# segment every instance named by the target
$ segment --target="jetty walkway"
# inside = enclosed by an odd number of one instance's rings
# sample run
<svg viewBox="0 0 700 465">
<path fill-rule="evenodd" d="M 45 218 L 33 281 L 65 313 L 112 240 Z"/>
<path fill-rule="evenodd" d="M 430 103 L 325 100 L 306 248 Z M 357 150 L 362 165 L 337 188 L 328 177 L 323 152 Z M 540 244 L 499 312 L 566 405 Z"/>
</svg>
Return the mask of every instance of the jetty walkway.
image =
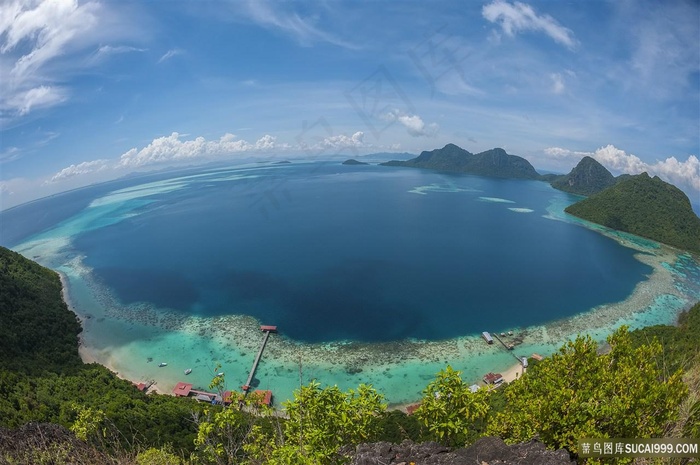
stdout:
<svg viewBox="0 0 700 465">
<path fill-rule="evenodd" d="M 250 371 L 248 378 L 246 382 L 242 387 L 244 394 L 247 394 L 250 389 L 253 379 L 259 363 L 268 340 L 270 334 L 277 331 L 277 326 L 270 326 L 264 325 L 259 328 L 264 332 L 264 336 L 260 347 L 256 357 Z"/>
</svg>

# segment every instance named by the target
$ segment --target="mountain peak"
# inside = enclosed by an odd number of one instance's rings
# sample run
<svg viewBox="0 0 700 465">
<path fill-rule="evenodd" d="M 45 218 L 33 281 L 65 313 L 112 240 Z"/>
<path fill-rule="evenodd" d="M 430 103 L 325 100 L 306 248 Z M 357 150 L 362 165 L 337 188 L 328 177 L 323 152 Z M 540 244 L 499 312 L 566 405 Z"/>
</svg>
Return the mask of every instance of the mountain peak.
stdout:
<svg viewBox="0 0 700 465">
<path fill-rule="evenodd" d="M 600 192 L 616 183 L 615 177 L 601 164 L 596 160 L 589 156 L 585 156 L 579 162 L 571 171 L 568 175 L 562 176 L 556 179 L 551 183 L 554 188 L 567 192 L 582 195 L 591 195 Z"/>
<path fill-rule="evenodd" d="M 518 156 L 507 154 L 503 148 L 496 148 L 477 154 L 473 154 L 458 146 L 450 143 L 439 149 L 422 152 L 418 157 L 404 162 L 393 161 L 382 164 L 388 166 L 402 166 L 471 174 L 494 177 L 505 178 L 530 179 L 540 179 L 539 175 L 528 161 Z"/>
</svg>

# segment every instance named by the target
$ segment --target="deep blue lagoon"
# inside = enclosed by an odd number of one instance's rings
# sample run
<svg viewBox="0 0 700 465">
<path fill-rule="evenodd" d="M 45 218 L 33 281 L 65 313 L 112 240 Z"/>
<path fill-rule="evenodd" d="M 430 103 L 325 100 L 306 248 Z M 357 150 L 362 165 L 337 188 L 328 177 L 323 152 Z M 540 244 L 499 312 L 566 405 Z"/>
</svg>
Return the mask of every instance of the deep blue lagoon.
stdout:
<svg viewBox="0 0 700 465">
<path fill-rule="evenodd" d="M 95 277 L 125 305 L 141 302 L 183 313 L 205 317 L 234 314 L 254 315 L 261 323 L 278 325 L 285 336 L 302 342 L 354 341 L 377 342 L 410 339 L 442 340 L 481 332 L 536 325 L 578 314 L 602 304 L 624 300 L 652 269 L 632 256 L 637 252 L 581 225 L 552 217 L 552 206 L 573 203 L 578 198 L 555 190 L 544 182 L 495 179 L 382 166 L 346 166 L 335 163 L 304 163 L 202 171 L 144 184 L 131 180 L 129 189 L 117 184 L 109 195 L 103 187 L 74 192 L 62 202 L 60 196 L 17 208 L 4 218 L 13 217 L 12 241 L 18 243 L 47 225 L 46 216 L 36 214 L 50 204 L 63 205 L 65 221 L 84 225 L 72 231 L 68 253 L 80 255 Z"/>
</svg>

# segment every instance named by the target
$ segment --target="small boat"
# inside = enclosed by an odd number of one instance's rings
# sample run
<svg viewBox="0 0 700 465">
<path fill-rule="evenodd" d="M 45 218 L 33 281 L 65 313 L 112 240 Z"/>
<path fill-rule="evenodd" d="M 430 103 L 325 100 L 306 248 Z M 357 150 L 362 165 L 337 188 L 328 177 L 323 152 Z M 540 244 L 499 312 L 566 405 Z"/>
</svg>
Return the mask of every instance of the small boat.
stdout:
<svg viewBox="0 0 700 465">
<path fill-rule="evenodd" d="M 157 366 L 162 367 L 164 367 L 168 365 L 166 364 L 168 363 L 162 362 Z"/>
<path fill-rule="evenodd" d="M 220 376 L 218 377 L 224 376 L 224 372 L 220 372 L 216 375 L 218 376 Z"/>
<path fill-rule="evenodd" d="M 185 375 L 189 375 L 192 371 L 192 370 L 193 369 L 189 368 L 185 370 L 184 373 Z"/>
</svg>

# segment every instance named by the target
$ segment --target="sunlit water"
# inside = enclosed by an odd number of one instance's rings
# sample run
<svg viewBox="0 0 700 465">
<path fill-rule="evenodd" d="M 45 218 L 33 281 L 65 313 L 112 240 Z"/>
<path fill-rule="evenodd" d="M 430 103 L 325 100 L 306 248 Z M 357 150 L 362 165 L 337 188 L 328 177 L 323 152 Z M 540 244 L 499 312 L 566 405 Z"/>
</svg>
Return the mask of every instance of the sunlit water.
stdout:
<svg viewBox="0 0 700 465">
<path fill-rule="evenodd" d="M 600 339 L 621 322 L 635 327 L 670 321 L 699 296 L 698 263 L 649 241 L 587 225 L 564 214 L 562 208 L 578 199 L 541 182 L 493 179 L 401 168 L 313 163 L 209 170 L 122 181 L 40 201 L 2 213 L 3 244 L 65 274 L 74 311 L 84 318 L 83 346 L 100 361 L 132 379 L 155 379 L 165 392 L 179 379 L 206 386 L 219 362 L 232 389 L 244 382 L 260 341 L 259 324 L 277 324 L 281 334 L 272 337 L 256 377 L 258 386 L 272 389 L 279 400 L 288 397 L 301 378 L 349 387 L 370 381 L 394 402 L 414 401 L 435 372 L 449 362 L 475 381 L 485 372 L 505 368 L 514 362 L 513 354 L 549 353 L 571 335 L 585 331 Z M 483 344 L 478 335 L 482 331 L 512 331 L 523 341 L 514 352 Z M 194 368 L 185 379 L 184 368 Z"/>
</svg>

